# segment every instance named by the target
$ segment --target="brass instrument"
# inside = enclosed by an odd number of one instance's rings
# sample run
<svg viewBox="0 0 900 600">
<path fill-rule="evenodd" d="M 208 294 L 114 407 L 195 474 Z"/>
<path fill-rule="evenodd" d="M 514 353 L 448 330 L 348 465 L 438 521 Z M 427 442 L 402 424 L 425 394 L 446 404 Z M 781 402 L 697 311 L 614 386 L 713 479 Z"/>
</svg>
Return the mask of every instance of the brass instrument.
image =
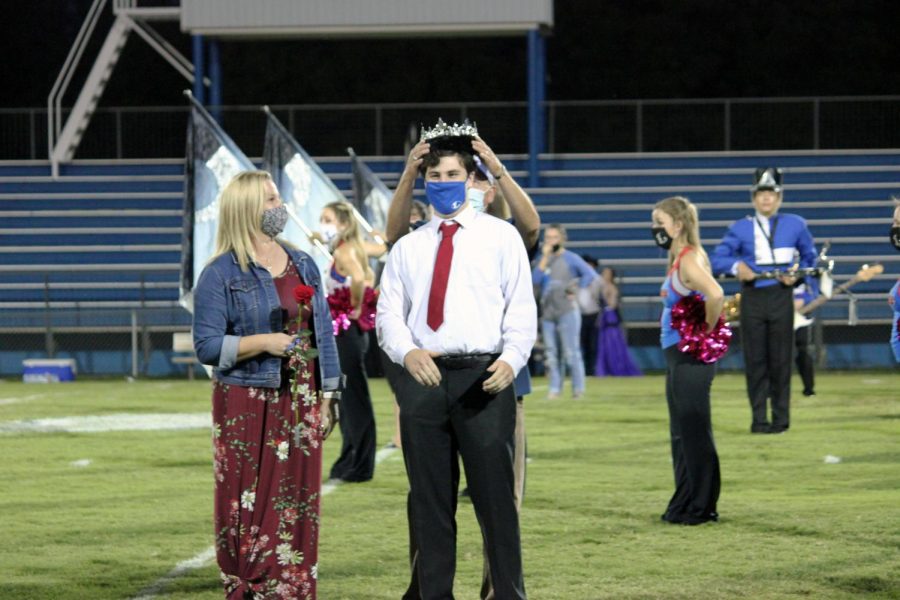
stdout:
<svg viewBox="0 0 900 600">
<path fill-rule="evenodd" d="M 733 296 L 728 298 L 724 301 L 722 314 L 723 314 L 727 323 L 735 323 L 739 321 L 740 317 L 740 308 L 741 294 L 737 293 Z"/>
<path fill-rule="evenodd" d="M 832 242 L 828 241 L 824 245 L 816 261 L 823 266 L 807 268 L 801 268 L 796 264 L 787 269 L 778 268 L 773 270 L 756 274 L 756 279 L 775 279 L 783 276 L 796 277 L 814 277 L 820 280 L 821 293 L 827 298 L 832 297 L 832 273 L 835 262 L 827 258 L 827 252 Z M 723 306 L 723 314 L 727 323 L 737 323 L 740 318 L 740 306 L 741 294 L 737 292 L 734 296 L 726 299 Z M 795 324 L 795 328 L 802 325 L 803 317 L 800 316 L 800 325 Z M 720 279 L 733 277 L 731 276 L 720 276 Z M 867 264 L 862 267 L 867 269 Z"/>
</svg>

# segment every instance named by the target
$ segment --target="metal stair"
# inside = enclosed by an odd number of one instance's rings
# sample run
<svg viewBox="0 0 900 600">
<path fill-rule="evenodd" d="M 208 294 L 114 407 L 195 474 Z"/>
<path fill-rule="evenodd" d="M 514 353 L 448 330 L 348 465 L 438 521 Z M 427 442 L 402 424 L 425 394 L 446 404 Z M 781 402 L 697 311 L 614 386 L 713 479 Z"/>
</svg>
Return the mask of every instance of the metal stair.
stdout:
<svg viewBox="0 0 900 600">
<path fill-rule="evenodd" d="M 48 153 L 54 178 L 59 176 L 59 164 L 71 161 L 117 63 L 131 32 L 134 31 L 188 80 L 193 84 L 194 74 L 193 65 L 149 25 L 148 21 L 179 20 L 180 6 L 154 6 L 140 5 L 138 0 L 114 0 L 113 5 L 114 20 L 75 103 L 63 126 L 62 99 L 102 14 L 109 0 L 94 0 L 91 7 L 48 98 Z"/>
<path fill-rule="evenodd" d="M 53 149 L 52 161 L 56 163 L 71 161 L 109 79 L 116 65 L 131 31 L 131 20 L 123 16 L 117 16 L 80 92 L 78 97 Z"/>
</svg>

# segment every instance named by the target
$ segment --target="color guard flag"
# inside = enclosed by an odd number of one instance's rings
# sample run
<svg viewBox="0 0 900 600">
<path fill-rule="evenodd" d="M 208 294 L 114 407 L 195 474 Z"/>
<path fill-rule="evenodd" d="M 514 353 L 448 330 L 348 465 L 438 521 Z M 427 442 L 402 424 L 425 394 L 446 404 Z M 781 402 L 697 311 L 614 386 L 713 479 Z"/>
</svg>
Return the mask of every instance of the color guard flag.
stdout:
<svg viewBox="0 0 900 600">
<path fill-rule="evenodd" d="M 180 291 L 180 303 L 193 313 L 192 291 L 205 265 L 214 252 L 219 213 L 219 194 L 226 184 L 241 171 L 256 169 L 252 163 L 202 106 L 186 92 L 191 104 L 187 135 Z"/>
<path fill-rule="evenodd" d="M 324 246 L 310 242 L 309 235 L 311 231 L 317 231 L 322 208 L 333 201 L 347 201 L 343 194 L 273 114 L 264 107 L 268 117 L 263 158 L 263 168 L 270 172 L 283 201 L 291 214 L 297 218 L 289 221 L 282 235 L 288 241 L 312 255 L 323 272 L 330 267 L 331 258 Z"/>
</svg>

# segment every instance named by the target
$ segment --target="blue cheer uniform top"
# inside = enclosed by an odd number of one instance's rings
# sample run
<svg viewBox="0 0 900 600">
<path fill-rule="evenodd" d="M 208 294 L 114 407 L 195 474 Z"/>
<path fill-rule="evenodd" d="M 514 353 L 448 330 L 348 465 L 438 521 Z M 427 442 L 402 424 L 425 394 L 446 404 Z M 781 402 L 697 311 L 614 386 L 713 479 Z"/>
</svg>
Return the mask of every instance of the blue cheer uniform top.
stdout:
<svg viewBox="0 0 900 600">
<path fill-rule="evenodd" d="M 350 287 L 352 280 L 351 276 L 342 276 L 337 270 L 334 262 L 332 262 L 328 275 L 325 279 L 325 290 L 326 296 L 333 294 L 336 290 L 341 288 Z"/>
<path fill-rule="evenodd" d="M 679 300 L 687 296 L 703 296 L 699 292 L 689 289 L 680 279 L 679 272 L 680 260 L 687 252 L 693 250 L 689 245 L 682 250 L 669 270 L 660 290 L 663 304 L 663 309 L 660 321 L 661 333 L 661 347 L 665 349 L 678 343 L 681 339 L 681 334 L 672 327 L 672 309 Z"/>
<path fill-rule="evenodd" d="M 893 300 L 893 319 L 891 337 L 891 345 L 895 359 L 900 364 L 900 280 L 898 280 L 891 290 L 889 295 Z"/>
</svg>

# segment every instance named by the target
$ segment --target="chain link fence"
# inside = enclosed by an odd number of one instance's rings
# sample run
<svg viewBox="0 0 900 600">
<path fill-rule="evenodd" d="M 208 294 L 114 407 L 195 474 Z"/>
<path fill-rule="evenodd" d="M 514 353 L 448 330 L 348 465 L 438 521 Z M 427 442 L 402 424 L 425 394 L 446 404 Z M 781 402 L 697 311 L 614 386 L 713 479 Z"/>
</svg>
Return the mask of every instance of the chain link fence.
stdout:
<svg viewBox="0 0 900 600">
<path fill-rule="evenodd" d="M 547 152 L 562 153 L 791 150 L 886 148 L 900 147 L 900 96 L 838 97 L 591 101 L 546 101 Z M 527 152 L 527 103 L 523 102 L 471 102 L 465 103 L 282 105 L 269 107 L 313 156 L 344 156 L 348 145 L 362 155 L 402 155 L 404 139 L 411 125 L 435 122 L 439 116 L 448 121 L 475 120 L 493 146 L 508 154 Z M 184 106 L 97 108 L 78 150 L 77 158 L 170 158 L 183 156 L 188 107 Z M 47 159 L 46 109 L 0 109 L 0 160 Z M 249 156 L 261 156 L 265 118 L 259 106 L 216 106 L 226 130 Z"/>
<path fill-rule="evenodd" d="M 191 325 L 191 315 L 181 308 L 56 308 L 28 310 L 6 310 L 0 320 L 0 377 L 22 377 L 24 361 L 32 359 L 71 359 L 78 375 L 101 376 L 157 377 L 187 375 L 187 369 L 200 369 L 197 365 L 186 364 L 173 359 L 191 354 L 173 351 L 173 336 L 177 333 L 189 333 Z"/>
</svg>

